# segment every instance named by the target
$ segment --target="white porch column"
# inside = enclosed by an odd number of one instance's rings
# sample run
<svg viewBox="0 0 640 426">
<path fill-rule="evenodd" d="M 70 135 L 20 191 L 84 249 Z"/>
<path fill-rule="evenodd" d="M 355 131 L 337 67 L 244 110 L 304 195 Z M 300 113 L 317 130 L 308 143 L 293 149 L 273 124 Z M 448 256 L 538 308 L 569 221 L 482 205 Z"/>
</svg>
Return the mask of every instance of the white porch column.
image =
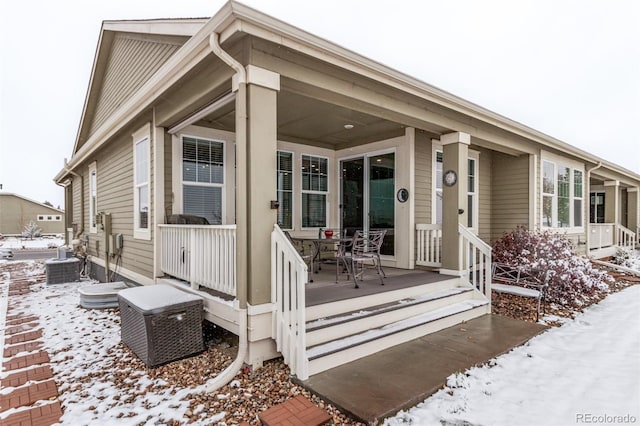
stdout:
<svg viewBox="0 0 640 426">
<path fill-rule="evenodd" d="M 605 193 L 605 206 L 604 219 L 605 223 L 611 223 L 616 224 L 620 222 L 620 213 L 619 184 L 619 180 L 614 180 L 610 181 L 604 181 Z"/>
<path fill-rule="evenodd" d="M 462 275 L 461 265 L 458 228 L 460 223 L 467 225 L 468 165 L 468 147 L 470 143 L 470 135 L 462 132 L 455 132 L 440 136 L 443 147 L 443 176 L 442 251 L 442 264 L 441 273 L 452 275 Z"/>
<path fill-rule="evenodd" d="M 271 201 L 277 200 L 277 166 L 276 162 L 277 144 L 277 94 L 280 88 L 280 78 L 279 74 L 249 64 L 247 68 L 247 129 L 246 158 L 237 158 L 237 175 L 244 174 L 244 183 L 238 182 L 237 189 L 239 198 L 245 197 L 246 224 L 238 222 L 238 230 L 246 228 L 246 256 L 247 302 L 254 306 L 270 302 L 271 294 L 270 252 L 271 248 L 270 238 L 273 227 L 277 220 L 277 210 L 271 207 Z M 238 260 L 238 270 L 242 266 Z"/>
</svg>

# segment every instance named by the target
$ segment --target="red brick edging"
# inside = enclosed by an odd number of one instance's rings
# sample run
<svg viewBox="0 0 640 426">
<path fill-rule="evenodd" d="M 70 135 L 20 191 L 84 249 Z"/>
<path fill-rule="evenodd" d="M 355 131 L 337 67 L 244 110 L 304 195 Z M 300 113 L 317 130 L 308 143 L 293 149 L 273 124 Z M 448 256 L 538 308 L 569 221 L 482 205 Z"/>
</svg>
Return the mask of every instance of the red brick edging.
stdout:
<svg viewBox="0 0 640 426">
<path fill-rule="evenodd" d="M 58 395 L 58 390 L 53 378 L 53 371 L 49 365 L 50 361 L 48 353 L 42 349 L 44 345 L 42 341 L 42 329 L 38 329 L 39 317 L 35 315 L 28 315 L 15 309 L 9 308 L 10 313 L 6 317 L 4 332 L 5 336 L 3 352 L 4 359 L 1 366 L 1 371 L 9 374 L 0 381 L 0 389 L 12 388 L 11 392 L 0 394 L 0 414 L 8 410 L 15 411 L 0 421 L 0 426 L 49 426 L 59 422 L 63 413 L 61 405 L 57 399 Z M 8 292 L 9 300 L 18 299 L 31 291 L 31 284 L 37 283 L 32 278 L 14 277 L 10 276 Z M 19 275 L 20 270 L 11 270 L 12 275 Z M 22 353 L 26 354 L 17 356 Z"/>
</svg>

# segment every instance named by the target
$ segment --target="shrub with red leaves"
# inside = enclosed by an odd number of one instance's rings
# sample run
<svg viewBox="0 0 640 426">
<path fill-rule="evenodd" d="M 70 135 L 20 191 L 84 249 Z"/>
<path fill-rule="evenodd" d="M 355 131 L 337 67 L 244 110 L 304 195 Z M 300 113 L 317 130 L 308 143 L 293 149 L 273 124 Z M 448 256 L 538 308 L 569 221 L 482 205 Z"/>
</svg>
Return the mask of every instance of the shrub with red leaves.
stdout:
<svg viewBox="0 0 640 426">
<path fill-rule="evenodd" d="M 493 243 L 492 257 L 493 261 L 535 270 L 550 271 L 549 287 L 547 291 L 547 301 L 561 305 L 579 308 L 587 301 L 594 298 L 598 299 L 610 289 L 606 282 L 613 282 L 613 278 L 606 273 L 593 267 L 589 260 L 576 254 L 570 240 L 566 236 L 548 231 L 530 231 L 523 227 L 519 227 Z"/>
</svg>

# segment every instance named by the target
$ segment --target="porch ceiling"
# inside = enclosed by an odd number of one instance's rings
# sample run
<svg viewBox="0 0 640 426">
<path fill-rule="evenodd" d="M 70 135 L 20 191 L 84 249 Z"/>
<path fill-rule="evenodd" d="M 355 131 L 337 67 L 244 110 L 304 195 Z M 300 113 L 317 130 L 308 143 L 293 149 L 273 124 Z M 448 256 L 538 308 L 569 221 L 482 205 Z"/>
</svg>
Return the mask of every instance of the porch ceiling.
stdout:
<svg viewBox="0 0 640 426">
<path fill-rule="evenodd" d="M 404 125 L 368 114 L 281 89 L 278 95 L 278 136 L 280 140 L 327 147 L 336 149 L 402 135 L 404 134 Z M 212 113 L 198 122 L 197 125 L 221 129 L 233 132 L 235 128 L 234 104 L 230 104 Z M 353 125 L 349 130 L 345 125 Z"/>
</svg>

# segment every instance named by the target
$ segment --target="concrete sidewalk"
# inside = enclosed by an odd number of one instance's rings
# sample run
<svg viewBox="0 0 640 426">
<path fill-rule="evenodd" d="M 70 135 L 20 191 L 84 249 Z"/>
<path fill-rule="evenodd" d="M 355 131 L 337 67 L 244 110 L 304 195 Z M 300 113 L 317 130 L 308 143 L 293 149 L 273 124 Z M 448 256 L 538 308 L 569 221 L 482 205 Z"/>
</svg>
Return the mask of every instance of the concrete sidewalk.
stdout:
<svg viewBox="0 0 640 426">
<path fill-rule="evenodd" d="M 496 315 L 485 315 L 469 321 L 383 351 L 313 376 L 301 384 L 352 417 L 368 424 L 373 425 L 401 410 L 413 407 L 444 386 L 449 375 L 483 363 L 520 345 L 548 328 L 543 325 L 516 320 Z"/>
</svg>

